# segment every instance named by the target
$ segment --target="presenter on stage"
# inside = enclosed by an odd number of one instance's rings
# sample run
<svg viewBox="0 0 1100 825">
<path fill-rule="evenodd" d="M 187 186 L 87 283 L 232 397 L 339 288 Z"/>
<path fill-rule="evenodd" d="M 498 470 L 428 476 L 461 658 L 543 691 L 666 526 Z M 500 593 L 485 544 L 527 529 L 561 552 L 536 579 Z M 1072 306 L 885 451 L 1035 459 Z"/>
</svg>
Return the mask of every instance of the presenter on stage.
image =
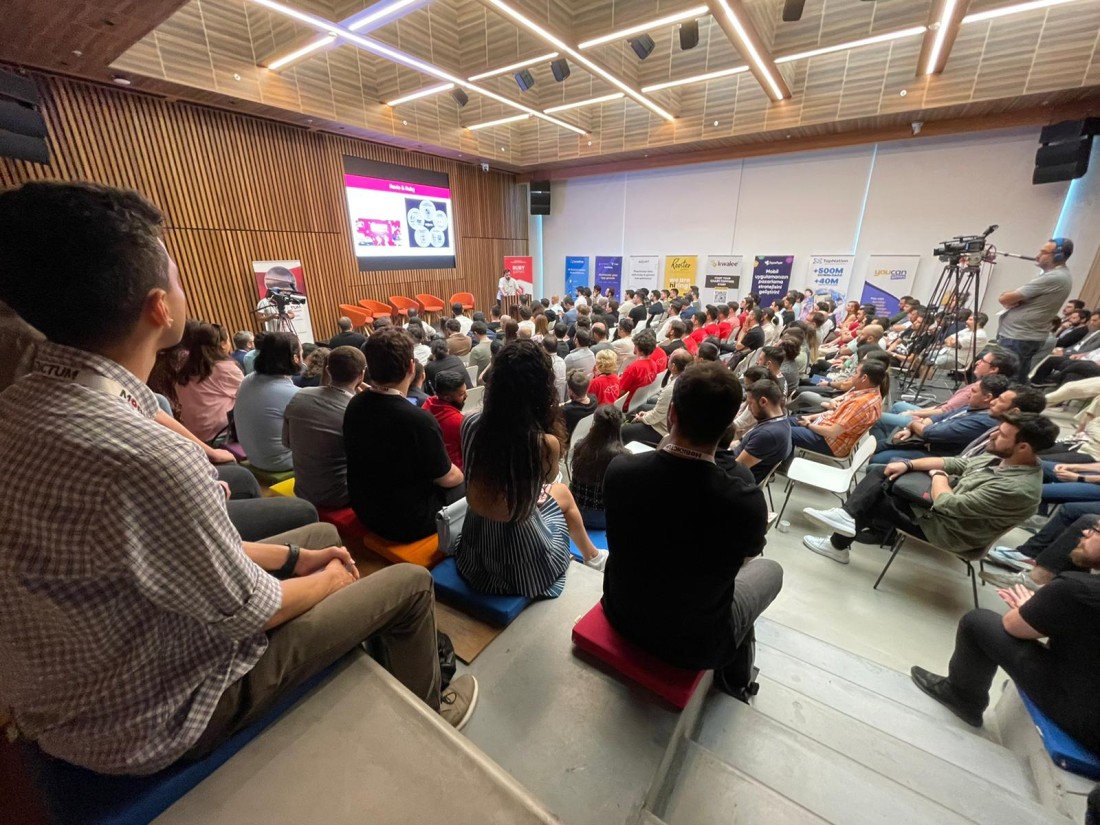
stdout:
<svg viewBox="0 0 1100 825">
<path fill-rule="evenodd" d="M 498 300 L 504 301 L 504 299 L 513 298 L 518 294 L 519 290 L 518 282 L 512 276 L 511 269 L 505 269 L 502 276 L 498 282 Z"/>
<path fill-rule="evenodd" d="M 1027 382 L 1034 356 L 1050 334 L 1050 319 L 1057 317 L 1073 288 L 1072 276 L 1064 264 L 1072 254 L 1074 245 L 1071 239 L 1055 237 L 1043 245 L 1035 261 L 1042 274 L 1015 290 L 1003 293 L 997 298 L 1005 310 L 999 319 L 997 339 L 999 345 L 1016 353 L 1020 361 L 1018 381 Z"/>
</svg>

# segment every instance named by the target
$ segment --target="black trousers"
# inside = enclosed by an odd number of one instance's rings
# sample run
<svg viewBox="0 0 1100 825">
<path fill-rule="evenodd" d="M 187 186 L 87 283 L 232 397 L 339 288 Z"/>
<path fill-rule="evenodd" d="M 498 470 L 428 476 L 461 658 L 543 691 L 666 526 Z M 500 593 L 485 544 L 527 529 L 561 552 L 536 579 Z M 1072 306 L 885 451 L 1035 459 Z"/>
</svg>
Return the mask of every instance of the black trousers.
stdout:
<svg viewBox="0 0 1100 825">
<path fill-rule="evenodd" d="M 621 432 L 622 443 L 626 444 L 635 441 L 651 446 L 656 447 L 660 442 L 662 438 L 659 432 L 649 425 L 641 422 L 636 422 L 624 426 Z"/>
<path fill-rule="evenodd" d="M 1087 378 L 1100 376 L 1100 365 L 1092 361 L 1084 360 L 1072 360 L 1061 369 L 1057 377 L 1059 386 L 1067 382 L 1079 380 Z"/>
<path fill-rule="evenodd" d="M 1056 443 L 1050 448 L 1039 453 L 1039 457 L 1043 460 L 1057 463 L 1078 464 L 1087 464 L 1094 463 L 1095 459 L 1087 453 L 1072 449 L 1077 445 L 1073 442 L 1064 441 Z"/>
<path fill-rule="evenodd" d="M 989 705 L 989 693 L 998 667 L 1003 668 L 1021 690 L 1051 719 L 1079 742 L 1094 752 L 1100 752 L 1100 715 L 1095 714 L 1093 706 L 1094 696 L 1075 695 L 1072 685 L 1059 676 L 1052 653 L 1040 642 L 1015 638 L 1004 630 L 1001 614 L 985 609 L 975 609 L 963 616 L 957 629 L 955 649 L 950 661 L 948 676 L 960 699 L 975 709 L 983 710 Z"/>
<path fill-rule="evenodd" d="M 842 507 L 855 521 L 857 532 L 865 530 L 879 530 L 885 533 L 892 529 L 899 528 L 918 538 L 925 538 L 922 528 L 917 521 L 909 504 L 885 491 L 885 465 L 873 465 Z M 853 538 L 834 533 L 831 537 L 831 542 L 837 549 L 846 549 L 854 542 Z"/>
<path fill-rule="evenodd" d="M 1051 379 L 1052 374 L 1061 370 L 1065 365 L 1074 362 L 1067 356 L 1050 356 L 1039 365 L 1030 381 L 1036 384 L 1048 383 Z"/>
<path fill-rule="evenodd" d="M 226 503 L 227 514 L 243 541 L 260 541 L 266 537 L 300 528 L 318 522 L 318 515 L 314 506 L 306 500 L 292 497 L 263 497 L 260 485 L 251 472 L 237 464 L 216 465 L 219 478 L 230 486 L 231 496 Z"/>
<path fill-rule="evenodd" d="M 1085 529 L 1096 527 L 1098 520 L 1097 515 L 1085 515 L 1079 517 L 1067 528 L 1062 531 L 1055 540 L 1039 553 L 1036 559 L 1036 564 L 1056 574 L 1068 571 L 1087 572 L 1086 568 L 1080 568 L 1072 562 L 1070 555 L 1081 539 Z"/>
<path fill-rule="evenodd" d="M 1064 504 L 1056 510 L 1044 527 L 1026 542 L 1018 547 L 1018 551 L 1039 560 L 1047 549 L 1053 546 L 1064 534 L 1074 529 L 1079 531 L 1074 535 L 1079 536 L 1081 530 L 1088 526 L 1093 526 L 1100 522 L 1100 502 L 1075 502 Z M 1061 571 L 1047 563 L 1042 564 L 1048 569 Z M 1074 537 L 1073 544 L 1077 544 Z"/>
</svg>

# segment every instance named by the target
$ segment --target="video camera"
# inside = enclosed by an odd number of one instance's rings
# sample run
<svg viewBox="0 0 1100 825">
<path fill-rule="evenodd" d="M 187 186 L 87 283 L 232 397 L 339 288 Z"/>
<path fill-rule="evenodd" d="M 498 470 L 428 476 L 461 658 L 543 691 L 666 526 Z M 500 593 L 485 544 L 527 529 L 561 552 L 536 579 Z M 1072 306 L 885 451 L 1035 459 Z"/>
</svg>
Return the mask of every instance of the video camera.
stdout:
<svg viewBox="0 0 1100 825">
<path fill-rule="evenodd" d="M 290 290 L 279 288 L 269 288 L 267 294 L 267 298 L 271 300 L 275 305 L 279 315 L 285 314 L 287 305 L 295 306 L 304 304 L 304 300 L 298 297 Z"/>
<path fill-rule="evenodd" d="M 934 253 L 941 261 L 954 263 L 958 263 L 963 256 L 969 257 L 971 265 L 978 265 L 983 257 L 987 247 L 987 237 L 998 229 L 998 225 L 991 225 L 981 235 L 956 236 L 949 240 L 943 242 L 934 249 Z"/>
</svg>

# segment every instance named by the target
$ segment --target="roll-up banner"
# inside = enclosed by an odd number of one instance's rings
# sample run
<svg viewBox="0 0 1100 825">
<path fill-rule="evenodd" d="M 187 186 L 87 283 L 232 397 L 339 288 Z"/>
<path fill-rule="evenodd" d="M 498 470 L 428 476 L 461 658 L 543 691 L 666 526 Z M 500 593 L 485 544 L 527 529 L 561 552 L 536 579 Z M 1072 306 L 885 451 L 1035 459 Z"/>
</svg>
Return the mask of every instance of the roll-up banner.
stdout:
<svg viewBox="0 0 1100 825">
<path fill-rule="evenodd" d="M 659 288 L 658 275 L 659 255 L 633 255 L 629 257 L 629 270 L 626 282 L 627 288 L 637 290 L 645 288 L 651 292 Z"/>
<path fill-rule="evenodd" d="M 685 294 L 691 285 L 697 285 L 698 261 L 698 255 L 670 255 L 665 257 L 664 266 L 664 288 L 668 289 L 677 288 L 681 294 Z"/>
<path fill-rule="evenodd" d="M 774 301 L 780 300 L 790 291 L 790 281 L 794 260 L 794 255 L 757 255 L 754 260 L 751 291 L 759 296 L 759 304 L 762 308 L 770 306 Z"/>
<path fill-rule="evenodd" d="M 816 300 L 830 299 L 840 306 L 846 301 L 854 265 L 855 255 L 812 255 L 810 259 L 808 288 L 813 290 Z"/>
<path fill-rule="evenodd" d="M 597 256 L 595 260 L 594 279 L 594 286 L 599 285 L 606 295 L 608 289 L 613 290 L 615 298 L 621 300 L 622 294 L 622 256 Z"/>
<path fill-rule="evenodd" d="M 709 255 L 706 259 L 706 264 L 700 291 L 701 302 L 705 305 L 711 304 L 715 305 L 739 300 L 741 296 L 741 284 L 743 255 Z"/>
<path fill-rule="evenodd" d="M 911 255 L 873 255 L 869 256 L 861 300 L 864 304 L 870 303 L 876 307 L 876 316 L 887 317 L 894 315 L 898 310 L 900 297 L 911 294 L 921 257 L 918 253 Z"/>
<path fill-rule="evenodd" d="M 571 296 L 576 295 L 576 287 L 587 287 L 589 283 L 589 256 L 568 256 L 565 260 L 565 293 Z"/>
</svg>

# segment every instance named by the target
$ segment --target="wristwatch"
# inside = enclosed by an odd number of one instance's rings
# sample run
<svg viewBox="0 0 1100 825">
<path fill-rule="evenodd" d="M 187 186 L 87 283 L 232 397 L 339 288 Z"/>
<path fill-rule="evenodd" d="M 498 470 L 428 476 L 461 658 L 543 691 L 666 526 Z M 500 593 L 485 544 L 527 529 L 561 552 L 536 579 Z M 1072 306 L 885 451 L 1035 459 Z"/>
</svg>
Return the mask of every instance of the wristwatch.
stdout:
<svg viewBox="0 0 1100 825">
<path fill-rule="evenodd" d="M 295 544 L 288 543 L 288 556 L 286 561 L 282 567 L 274 573 L 275 577 L 279 579 L 287 579 L 293 576 L 296 567 L 300 556 L 300 546 Z"/>
</svg>

